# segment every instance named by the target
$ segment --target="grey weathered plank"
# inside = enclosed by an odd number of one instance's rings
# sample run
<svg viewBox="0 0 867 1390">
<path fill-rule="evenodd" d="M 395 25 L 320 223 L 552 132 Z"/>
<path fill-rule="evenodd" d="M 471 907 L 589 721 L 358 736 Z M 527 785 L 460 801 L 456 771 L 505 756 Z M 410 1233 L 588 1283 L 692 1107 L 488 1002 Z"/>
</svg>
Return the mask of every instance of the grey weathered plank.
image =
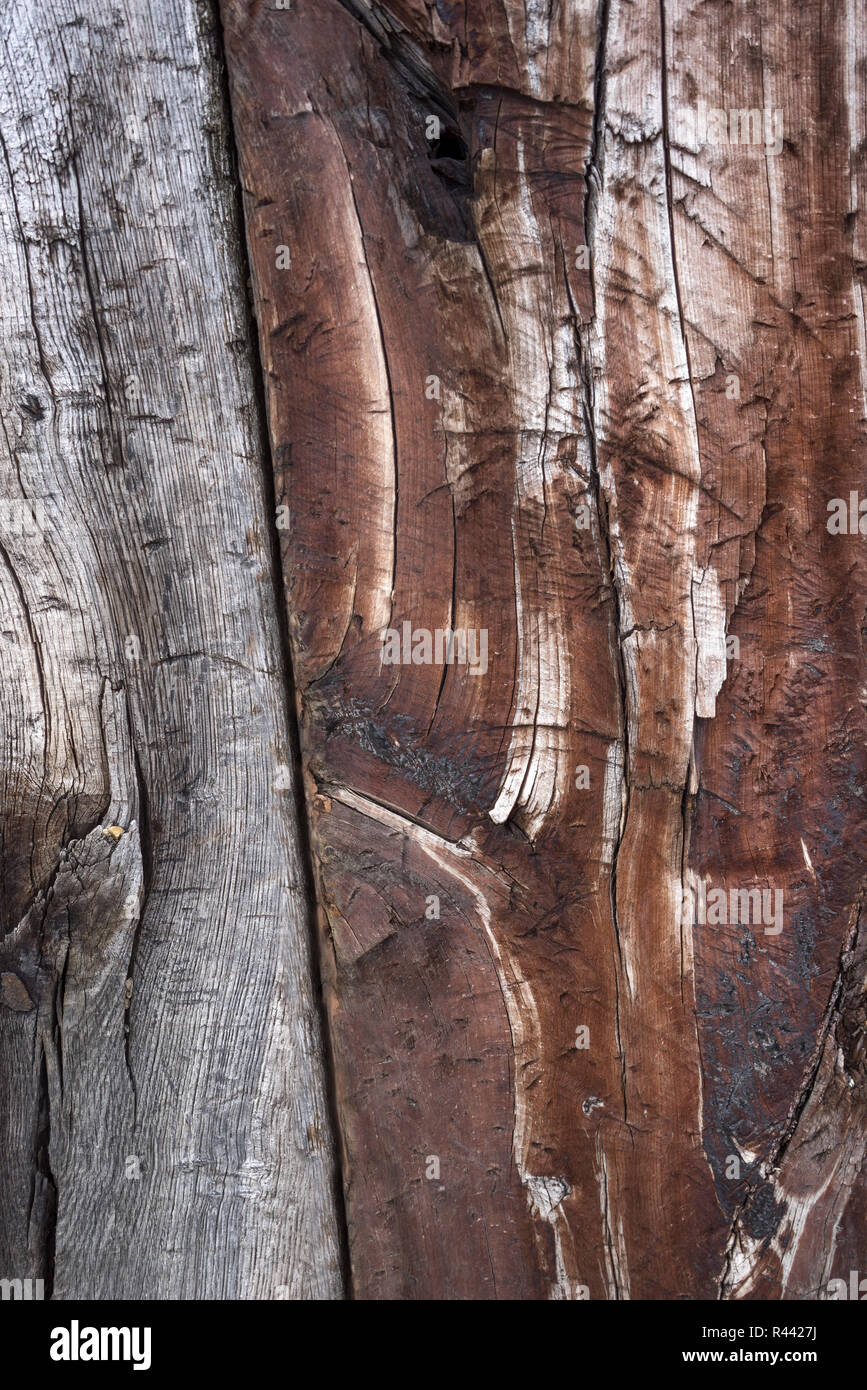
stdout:
<svg viewBox="0 0 867 1390">
<path fill-rule="evenodd" d="M 55 1 L 5 7 L 0 22 L 0 416 L 0 499 L 7 501 L 0 538 L 0 778 L 0 886 L 3 903 L 0 946 L 0 1277 L 45 1277 L 59 1297 L 334 1297 L 341 1293 L 332 1142 L 328 1122 L 281 647 L 274 595 L 265 472 L 212 12 L 188 0 L 119 8 L 104 0 L 84 0 L 74 10 Z M 23 524 L 18 507 L 32 498 L 41 525 Z"/>
</svg>

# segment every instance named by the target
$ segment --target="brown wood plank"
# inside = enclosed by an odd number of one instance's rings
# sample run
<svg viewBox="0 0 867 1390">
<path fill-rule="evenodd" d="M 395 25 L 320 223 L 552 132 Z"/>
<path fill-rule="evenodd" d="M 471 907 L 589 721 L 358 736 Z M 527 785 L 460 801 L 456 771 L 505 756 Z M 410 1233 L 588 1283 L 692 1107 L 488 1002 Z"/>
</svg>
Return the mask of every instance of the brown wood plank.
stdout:
<svg viewBox="0 0 867 1390">
<path fill-rule="evenodd" d="M 832 531 L 828 509 L 864 487 L 867 345 L 864 316 L 864 4 L 617 4 L 297 2 L 289 13 L 227 0 L 223 9 L 280 506 L 289 510 L 283 557 L 318 874 L 355 1285 L 361 1297 L 816 1298 L 856 1268 L 864 1208 L 863 536 Z M 483 628 L 488 667 L 383 663 L 383 634 Z"/>
<path fill-rule="evenodd" d="M 123 9 L 89 0 L 72 9 L 50 2 L 5 8 L 0 21 L 0 219 L 0 414 L 0 533 L 2 817 L 0 821 L 0 1278 L 44 1280 L 44 1295 L 62 1298 L 300 1298 L 341 1296 L 333 1143 L 329 1130 L 273 573 L 263 451 L 216 34 L 206 7 L 175 0 Z"/>
</svg>

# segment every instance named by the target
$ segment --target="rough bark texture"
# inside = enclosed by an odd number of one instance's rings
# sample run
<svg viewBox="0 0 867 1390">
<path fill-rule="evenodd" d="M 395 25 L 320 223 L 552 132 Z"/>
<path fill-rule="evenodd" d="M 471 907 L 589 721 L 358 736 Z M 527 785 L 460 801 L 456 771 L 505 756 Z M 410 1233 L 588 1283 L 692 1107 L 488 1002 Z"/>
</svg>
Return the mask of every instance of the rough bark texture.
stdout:
<svg viewBox="0 0 867 1390">
<path fill-rule="evenodd" d="M 813 1298 L 863 1262 L 865 1104 L 863 928 L 864 537 L 829 532 L 827 503 L 863 486 L 867 363 L 864 316 L 865 9 L 863 3 L 683 3 L 305 0 L 222 0 L 277 491 L 282 557 L 314 850 L 355 1292 L 361 1297 Z M 385 632 L 486 629 L 489 667 L 383 663 Z M 704 139 L 682 116 L 698 107 L 782 115 L 781 146 Z M 757 888 L 783 894 L 782 920 L 702 921 L 707 894 Z"/>
<path fill-rule="evenodd" d="M 270 496 L 259 414 L 213 15 L 187 0 L 120 6 L 101 0 L 70 6 L 46 0 L 3 7 L 0 96 L 0 304 L 3 535 L 0 539 L 0 720 L 2 937 L 0 941 L 0 1277 L 44 1279 L 57 1298 L 334 1297 L 341 1290 L 330 1140 L 311 959 L 310 921 L 293 790 L 291 730 L 273 584 Z"/>
</svg>

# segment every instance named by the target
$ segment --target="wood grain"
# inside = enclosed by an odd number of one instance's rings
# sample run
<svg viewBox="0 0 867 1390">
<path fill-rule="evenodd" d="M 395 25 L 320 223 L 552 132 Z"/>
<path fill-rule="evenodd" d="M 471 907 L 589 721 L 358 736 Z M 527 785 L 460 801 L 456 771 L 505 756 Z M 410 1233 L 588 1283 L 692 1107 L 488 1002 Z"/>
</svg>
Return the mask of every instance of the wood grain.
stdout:
<svg viewBox="0 0 867 1390">
<path fill-rule="evenodd" d="M 816 1298 L 857 1264 L 864 1210 L 863 657 L 864 538 L 828 532 L 826 503 L 864 486 L 864 3 L 560 3 L 296 0 L 288 11 L 248 0 L 223 0 L 222 10 L 275 473 L 283 568 L 314 851 L 355 1293 L 362 1298 Z M 407 622 L 412 631 L 486 630 L 487 671 L 435 662 L 385 665 L 383 636 Z M 702 921 L 702 894 L 780 890 L 783 920 Z M 699 105 L 736 116 L 723 142 L 688 130 Z M 779 150 L 751 140 L 749 110 L 781 121 Z"/>
<path fill-rule="evenodd" d="M 269 475 L 256 396 L 232 166 L 213 17 L 207 6 L 175 0 L 123 8 L 87 0 L 72 11 L 58 3 L 6 6 L 1 21 L 0 304 L 3 526 L 0 583 L 4 680 L 0 684 L 2 930 L 0 1032 L 0 1276 L 44 1278 L 57 1298 L 300 1298 L 340 1296 L 339 1236 L 304 867 L 297 822 L 287 684 L 273 585 Z M 45 516 L 35 529 L 18 515 L 23 498 Z"/>
</svg>

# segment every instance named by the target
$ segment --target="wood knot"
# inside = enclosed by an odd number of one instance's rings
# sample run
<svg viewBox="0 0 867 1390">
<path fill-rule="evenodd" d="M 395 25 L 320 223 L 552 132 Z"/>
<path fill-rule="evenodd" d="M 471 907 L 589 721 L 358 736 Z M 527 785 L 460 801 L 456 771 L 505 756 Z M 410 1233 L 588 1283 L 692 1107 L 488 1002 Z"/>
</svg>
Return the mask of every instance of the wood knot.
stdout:
<svg viewBox="0 0 867 1390">
<path fill-rule="evenodd" d="M 0 999 L 3 1005 L 16 1012 L 29 1012 L 34 1006 L 33 1001 L 25 985 L 18 975 L 13 972 L 1 972 L 0 977 Z"/>
</svg>

